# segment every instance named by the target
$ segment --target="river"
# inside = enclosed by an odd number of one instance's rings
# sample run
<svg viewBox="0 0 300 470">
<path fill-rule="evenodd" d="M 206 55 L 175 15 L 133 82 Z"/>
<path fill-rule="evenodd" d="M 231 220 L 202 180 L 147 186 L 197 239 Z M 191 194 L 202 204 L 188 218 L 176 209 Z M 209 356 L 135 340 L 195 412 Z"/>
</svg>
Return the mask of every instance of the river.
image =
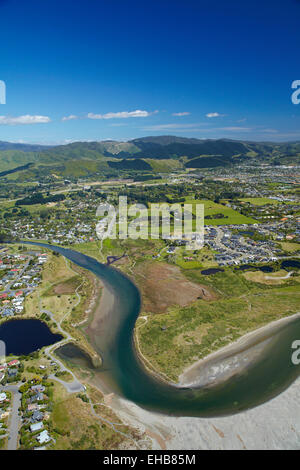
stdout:
<svg viewBox="0 0 300 470">
<path fill-rule="evenodd" d="M 300 339 L 300 317 L 295 318 L 288 322 L 284 322 L 270 335 L 265 334 L 258 340 L 250 342 L 248 346 L 243 345 L 240 351 L 236 351 L 233 358 L 236 363 L 241 355 L 241 362 L 230 376 L 223 374 L 223 379 L 211 381 L 199 385 L 181 386 L 164 382 L 147 371 L 137 355 L 134 340 L 134 329 L 141 307 L 141 299 L 139 290 L 127 276 L 116 269 L 100 263 L 96 260 L 73 250 L 40 243 L 33 244 L 56 251 L 78 265 L 89 270 L 101 279 L 111 296 L 112 301 L 109 310 L 104 318 L 95 318 L 85 331 L 94 347 L 103 358 L 103 369 L 94 369 L 94 374 L 109 385 L 109 389 L 148 410 L 175 416 L 210 417 L 231 415 L 266 402 L 286 389 L 300 375 L 300 367 L 291 363 L 291 345 L 294 340 Z M 222 370 L 222 357 L 213 366 Z M 224 358 L 225 369 L 228 365 L 228 353 Z M 243 362 L 249 348 L 249 355 L 243 367 Z M 252 348 L 257 352 L 250 357 Z M 263 346 L 257 351 L 258 343 Z"/>
</svg>

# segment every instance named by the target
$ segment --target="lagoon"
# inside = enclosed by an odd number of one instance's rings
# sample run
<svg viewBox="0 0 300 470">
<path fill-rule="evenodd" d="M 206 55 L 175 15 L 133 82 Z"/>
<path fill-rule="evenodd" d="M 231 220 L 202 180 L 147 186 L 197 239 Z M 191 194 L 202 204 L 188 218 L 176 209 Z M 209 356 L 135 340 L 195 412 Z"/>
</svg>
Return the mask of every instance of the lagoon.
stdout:
<svg viewBox="0 0 300 470">
<path fill-rule="evenodd" d="M 48 346 L 54 344 L 62 339 L 62 336 L 58 334 L 53 334 L 47 325 L 43 322 L 39 320 L 27 319 L 22 320 L 10 320 L 0 325 L 0 339 L 5 343 L 6 349 L 6 355 L 12 354 L 18 356 L 23 355 L 27 355 L 45 346 Z"/>
</svg>

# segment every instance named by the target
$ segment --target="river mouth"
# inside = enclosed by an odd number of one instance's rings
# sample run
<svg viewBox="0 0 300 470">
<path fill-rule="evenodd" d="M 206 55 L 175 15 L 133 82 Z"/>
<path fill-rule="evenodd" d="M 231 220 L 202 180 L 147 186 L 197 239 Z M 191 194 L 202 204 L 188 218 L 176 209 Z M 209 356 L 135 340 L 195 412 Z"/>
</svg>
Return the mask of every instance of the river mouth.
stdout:
<svg viewBox="0 0 300 470">
<path fill-rule="evenodd" d="M 20 319 L 16 320 L 10 320 L 0 325 L 0 339 L 5 343 L 6 355 L 12 354 L 18 356 L 27 355 L 40 349 L 46 346 L 49 346 L 58 342 L 64 338 L 61 335 L 52 333 L 48 326 L 43 322 L 39 320 L 29 319 Z"/>
<path fill-rule="evenodd" d="M 257 342 L 254 336 L 254 342 L 237 348 L 233 356 L 238 363 L 238 368 L 228 375 L 218 376 L 216 380 L 206 381 L 185 385 L 177 385 L 164 382 L 146 370 L 137 353 L 134 341 L 134 327 L 140 311 L 141 303 L 140 293 L 137 288 L 127 276 L 112 267 L 108 267 L 87 256 L 69 249 L 41 244 L 37 244 L 60 253 L 75 263 L 91 271 L 102 280 L 111 297 L 111 304 L 104 318 L 94 318 L 85 331 L 93 346 L 103 359 L 103 366 L 101 370 L 93 369 L 95 376 L 99 376 L 99 382 L 104 378 L 114 392 L 148 410 L 173 416 L 211 417 L 232 415 L 259 405 L 273 398 L 287 388 L 300 375 L 300 366 L 294 365 L 291 360 L 292 352 L 291 346 L 294 341 L 300 339 L 300 317 L 296 316 L 281 323 L 265 340 L 269 340 L 252 356 L 249 347 L 254 347 Z M 221 369 L 227 366 L 226 362 L 228 358 L 226 354 L 220 356 L 215 366 Z M 73 349 L 73 361 L 77 353 Z M 247 363 L 242 362 L 247 356 Z"/>
</svg>

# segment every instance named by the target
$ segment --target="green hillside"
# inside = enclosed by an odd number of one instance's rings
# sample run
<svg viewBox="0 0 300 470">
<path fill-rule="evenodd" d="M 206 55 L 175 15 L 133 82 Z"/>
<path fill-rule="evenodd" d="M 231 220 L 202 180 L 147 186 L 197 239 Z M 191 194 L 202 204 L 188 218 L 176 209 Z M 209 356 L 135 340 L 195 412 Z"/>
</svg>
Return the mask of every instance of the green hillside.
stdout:
<svg viewBox="0 0 300 470">
<path fill-rule="evenodd" d="M 72 177 L 87 176 L 98 172 L 111 175 L 116 175 L 120 172 L 153 170 L 155 172 L 169 172 L 175 169 L 194 168 L 205 168 L 227 166 L 242 162 L 253 162 L 279 164 L 300 163 L 300 142 L 288 143 L 262 143 L 235 141 L 226 139 L 210 140 L 193 139 L 171 136 L 158 136 L 135 139 L 129 142 L 106 141 L 100 142 L 77 142 L 66 145 L 50 147 L 0 142 L 0 177 L 4 177 L 1 173 L 31 164 L 29 169 L 21 169 L 10 175 L 10 179 L 18 178 L 22 171 L 21 179 L 36 178 L 46 172 L 52 172 L 64 177 Z"/>
</svg>

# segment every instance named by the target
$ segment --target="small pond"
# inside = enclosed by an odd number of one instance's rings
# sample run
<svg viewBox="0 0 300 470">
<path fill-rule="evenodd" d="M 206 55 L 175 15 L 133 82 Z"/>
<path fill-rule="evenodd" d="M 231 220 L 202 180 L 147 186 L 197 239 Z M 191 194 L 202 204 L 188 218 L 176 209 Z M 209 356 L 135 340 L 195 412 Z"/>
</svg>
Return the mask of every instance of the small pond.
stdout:
<svg viewBox="0 0 300 470">
<path fill-rule="evenodd" d="M 4 342 L 6 347 L 6 355 L 13 354 L 18 356 L 23 355 L 27 355 L 45 346 L 48 346 L 54 344 L 63 338 L 61 335 L 52 333 L 48 326 L 43 321 L 29 319 L 27 320 L 10 320 L 0 325 L 0 340 Z"/>
<path fill-rule="evenodd" d="M 219 272 L 224 272 L 224 269 L 216 268 L 211 268 L 209 269 L 208 269 L 201 271 L 201 274 L 206 275 L 211 275 L 215 274 Z"/>
</svg>

